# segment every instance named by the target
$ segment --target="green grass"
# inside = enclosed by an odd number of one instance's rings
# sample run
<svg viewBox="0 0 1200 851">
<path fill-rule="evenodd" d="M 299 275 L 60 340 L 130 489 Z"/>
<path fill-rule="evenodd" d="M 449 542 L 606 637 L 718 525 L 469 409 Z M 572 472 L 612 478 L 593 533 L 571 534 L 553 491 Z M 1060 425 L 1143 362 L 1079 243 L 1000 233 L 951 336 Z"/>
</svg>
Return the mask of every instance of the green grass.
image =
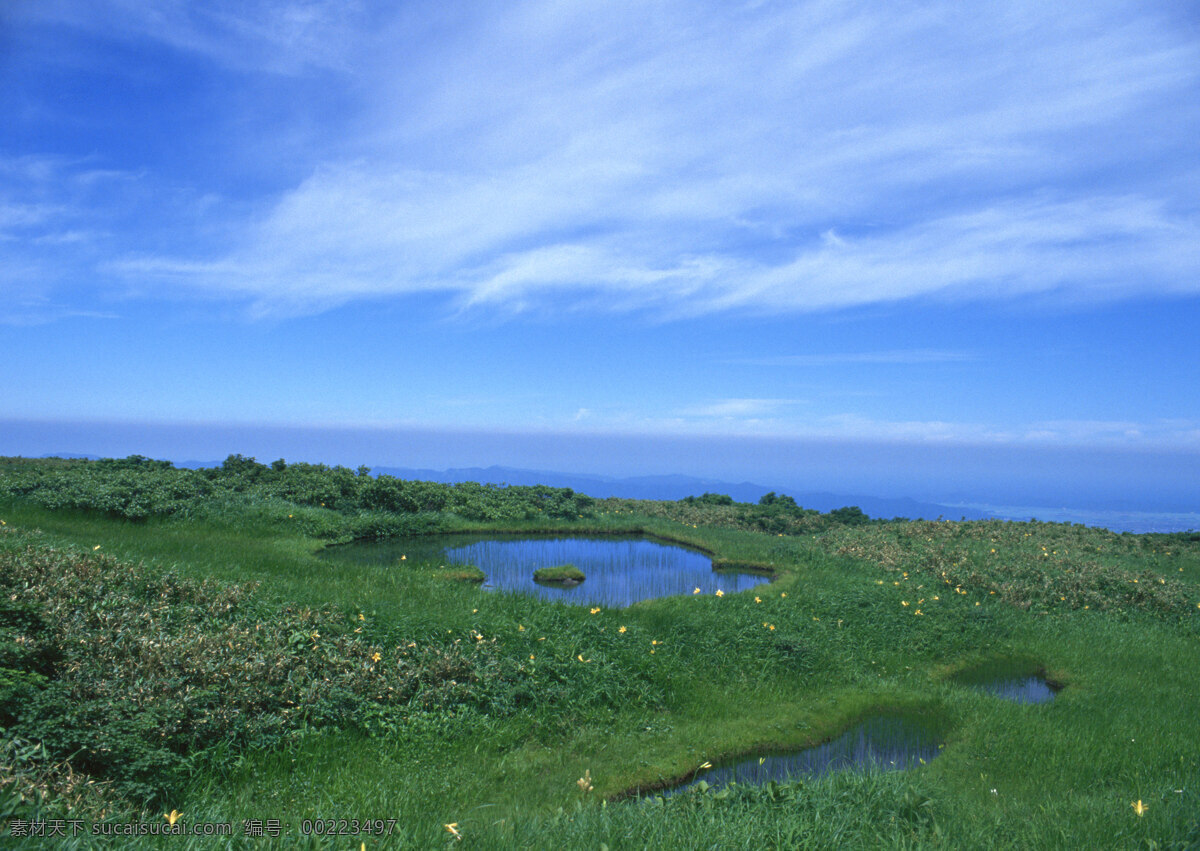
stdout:
<svg viewBox="0 0 1200 851">
<path fill-rule="evenodd" d="M 265 751 L 233 747 L 198 762 L 144 818 L 175 807 L 191 820 L 240 822 L 246 818 L 279 818 L 293 827 L 275 847 L 300 847 L 299 824 L 306 818 L 396 818 L 393 837 L 309 841 L 313 847 L 458 847 L 444 824 L 455 824 L 463 847 L 596 848 L 699 847 L 1200 847 L 1200 714 L 1194 710 L 1200 679 L 1200 543 L 1183 536 L 1129 536 L 1054 524 L 986 523 L 876 524 L 826 528 L 802 535 L 755 532 L 729 507 L 606 501 L 590 517 L 451 521 L 457 528 L 651 533 L 775 575 L 772 583 L 733 596 L 672 598 L 596 612 L 444 581 L 429 564 L 358 565 L 317 555 L 326 542 L 312 532 L 340 521 L 326 508 L 260 502 L 135 522 L 87 512 L 50 511 L 19 500 L 0 504 L 0 515 L 26 544 L 70 552 L 73 565 L 106 555 L 184 581 L 256 582 L 254 612 L 295 605 L 342 616 L 350 654 L 361 622 L 394 664 L 396 646 L 469 648 L 498 674 L 465 685 L 458 701 L 403 708 L 382 734 L 351 724 L 302 729 Z M 946 745 L 940 758 L 915 771 L 892 774 L 844 774 L 768 788 L 685 794 L 658 802 L 618 800 L 626 792 L 683 777 L 703 762 L 823 742 L 881 709 L 915 713 L 939 727 Z M 1052 703 L 1034 706 L 1010 704 L 956 683 L 954 673 L 995 658 L 1027 660 L 1067 686 Z M 172 839 L 162 847 L 210 847 L 211 841 Z M 587 771 L 595 789 L 585 794 L 576 782 Z M 1140 818 L 1130 805 L 1139 799 L 1149 808 Z M 93 815 L 96 802 L 80 799 L 77 805 Z"/>
<path fill-rule="evenodd" d="M 557 583 L 567 582 L 576 583 L 584 581 L 586 577 L 580 569 L 572 564 L 554 566 L 538 568 L 533 573 L 533 579 L 538 582 Z"/>
</svg>

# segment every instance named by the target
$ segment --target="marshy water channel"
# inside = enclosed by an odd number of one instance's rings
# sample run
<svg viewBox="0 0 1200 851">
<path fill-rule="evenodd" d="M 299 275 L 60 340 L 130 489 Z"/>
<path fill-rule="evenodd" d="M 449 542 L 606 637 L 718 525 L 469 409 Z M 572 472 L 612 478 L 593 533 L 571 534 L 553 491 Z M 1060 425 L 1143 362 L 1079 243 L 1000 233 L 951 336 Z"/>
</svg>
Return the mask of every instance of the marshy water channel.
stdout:
<svg viewBox="0 0 1200 851">
<path fill-rule="evenodd" d="M 771 781 L 782 782 L 844 770 L 905 770 L 925 764 L 940 754 L 941 744 L 933 732 L 918 722 L 901 716 L 876 716 L 856 725 L 839 737 L 829 742 L 792 753 L 762 755 L 698 771 L 693 777 L 673 787 L 653 794 L 674 794 L 691 788 L 703 780 L 710 788 L 719 788 L 734 782 L 743 785 L 760 785 Z"/>
<path fill-rule="evenodd" d="M 700 551 L 643 538 L 617 537 L 506 535 L 442 535 L 393 541 L 357 543 L 331 549 L 329 556 L 369 564 L 395 564 L 403 555 L 408 562 L 476 566 L 486 575 L 483 588 L 533 595 L 548 600 L 584 605 L 622 607 L 644 600 L 676 595 L 691 595 L 698 587 L 701 594 L 735 593 L 769 581 L 769 577 L 742 573 L 714 572 L 711 558 Z M 536 583 L 533 578 L 534 570 L 566 564 L 575 565 L 586 577 L 581 583 L 569 586 Z"/>
</svg>

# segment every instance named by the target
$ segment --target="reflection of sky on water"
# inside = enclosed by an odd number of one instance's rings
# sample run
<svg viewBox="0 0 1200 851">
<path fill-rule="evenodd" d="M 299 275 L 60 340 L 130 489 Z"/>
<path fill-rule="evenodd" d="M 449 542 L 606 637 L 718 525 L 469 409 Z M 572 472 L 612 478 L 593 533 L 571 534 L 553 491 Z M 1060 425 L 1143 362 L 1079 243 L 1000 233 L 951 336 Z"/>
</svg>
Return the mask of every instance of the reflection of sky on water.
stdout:
<svg viewBox="0 0 1200 851">
<path fill-rule="evenodd" d="M 473 564 L 486 573 L 485 589 L 517 592 L 572 604 L 623 607 L 642 600 L 692 593 L 698 586 L 702 594 L 733 593 L 769 581 L 766 577 L 747 574 L 713 573 L 710 557 L 696 551 L 639 538 L 540 537 L 525 535 L 446 535 L 349 544 L 329 549 L 324 555 L 329 558 L 367 565 L 384 566 L 406 564 Z M 573 563 L 588 577 L 578 586 L 567 588 L 537 584 L 532 579 L 535 569 Z"/>
<path fill-rule="evenodd" d="M 1035 676 L 1030 677 L 998 680 L 987 683 L 973 684 L 973 687 L 1007 700 L 1023 703 L 1043 703 L 1051 700 L 1056 696 L 1056 691 L 1050 687 L 1043 678 Z"/>
<path fill-rule="evenodd" d="M 680 547 L 639 539 L 535 538 L 509 539 L 491 538 L 444 549 L 447 562 L 474 564 L 486 574 L 485 588 L 532 594 L 552 601 L 621 607 L 643 600 L 692 593 L 697 586 L 703 594 L 713 594 L 719 589 L 729 594 L 769 581 L 763 577 L 744 574 L 713 573 L 711 559 L 706 555 Z M 577 586 L 566 588 L 535 583 L 532 577 L 535 569 L 572 563 L 585 574 L 586 580 Z"/>
<path fill-rule="evenodd" d="M 900 770 L 915 767 L 934 759 L 941 752 L 936 738 L 912 722 L 898 717 L 879 717 L 864 722 L 833 741 L 795 753 L 751 758 L 735 764 L 719 766 L 699 772 L 687 782 L 658 794 L 673 794 L 689 788 L 702 780 L 712 787 L 720 787 L 732 782 L 744 785 L 762 784 L 772 780 L 782 782 L 792 779 L 821 775 L 833 771 L 858 768 L 884 770 Z"/>
</svg>

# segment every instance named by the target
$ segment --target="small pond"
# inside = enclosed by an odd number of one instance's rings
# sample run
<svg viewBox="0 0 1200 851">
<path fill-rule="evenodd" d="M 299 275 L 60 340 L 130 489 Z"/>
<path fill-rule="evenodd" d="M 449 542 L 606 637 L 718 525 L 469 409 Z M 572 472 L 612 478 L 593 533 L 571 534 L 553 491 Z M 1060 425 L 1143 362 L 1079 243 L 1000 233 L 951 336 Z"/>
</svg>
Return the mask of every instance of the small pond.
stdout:
<svg viewBox="0 0 1200 851">
<path fill-rule="evenodd" d="M 674 794 L 689 788 L 703 780 L 711 787 L 721 787 L 733 782 L 743 785 L 760 785 L 773 780 L 779 782 L 822 775 L 833 771 L 856 769 L 892 771 L 913 768 L 929 762 L 940 754 L 940 742 L 932 732 L 917 722 L 898 716 L 877 716 L 856 726 L 835 740 L 790 754 L 779 754 L 754 757 L 732 764 L 719 765 L 699 772 L 692 778 L 676 787 L 653 794 Z"/>
<path fill-rule="evenodd" d="M 639 538 L 617 537 L 566 537 L 515 535 L 445 535 L 394 541 L 356 543 L 328 550 L 328 557 L 369 564 L 395 564 L 403 554 L 408 563 L 463 564 L 478 566 L 486 576 L 483 588 L 529 594 L 549 600 L 582 605 L 623 607 L 642 600 L 693 593 L 699 587 L 701 594 L 734 593 L 769 581 L 768 577 L 749 574 L 713 573 L 711 557 L 695 550 Z M 535 569 L 573 563 L 587 579 L 571 587 L 534 583 L 533 576 Z"/>
<path fill-rule="evenodd" d="M 980 665 L 954 675 L 952 681 L 1006 700 L 1027 704 L 1045 703 L 1053 699 L 1061 688 L 1059 684 L 1048 681 L 1039 666 L 1031 662 L 1011 660 L 997 660 Z"/>
</svg>

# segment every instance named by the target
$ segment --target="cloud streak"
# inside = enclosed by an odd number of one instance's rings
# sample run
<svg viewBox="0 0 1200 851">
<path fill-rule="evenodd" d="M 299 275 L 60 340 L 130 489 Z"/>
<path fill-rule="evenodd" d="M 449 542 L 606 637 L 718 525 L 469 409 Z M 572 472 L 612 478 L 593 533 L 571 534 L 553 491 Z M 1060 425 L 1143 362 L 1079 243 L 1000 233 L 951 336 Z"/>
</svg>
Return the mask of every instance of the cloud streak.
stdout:
<svg viewBox="0 0 1200 851">
<path fill-rule="evenodd" d="M 348 105 L 312 150 L 304 178 L 247 208 L 219 208 L 227 237 L 202 251 L 133 245 L 107 258 L 101 269 L 121 284 L 241 301 L 260 316 L 314 313 L 352 301 L 438 293 L 452 310 L 489 312 L 568 309 L 642 311 L 674 318 L 729 312 L 755 314 L 830 310 L 914 300 L 1016 299 L 1047 294 L 1091 301 L 1200 292 L 1200 172 L 1184 154 L 1195 151 L 1194 125 L 1200 114 L 1200 41 L 1165 14 L 1117 1 L 1066 11 L 1032 3 L 966 10 L 958 4 L 863 6 L 810 2 L 797 5 L 522 3 L 380 17 L 319 3 L 218 4 L 198 10 L 177 1 L 153 6 L 108 0 L 116 16 L 86 15 L 70 4 L 48 4 L 41 17 L 128 40 L 147 39 L 209 58 L 247 76 L 285 73 L 344 93 Z"/>
<path fill-rule="evenodd" d="M 866 364 L 873 365 L 908 365 L 938 363 L 951 363 L 973 360 L 975 356 L 967 352 L 925 349 L 885 350 L 887 351 L 825 353 L 737 359 L 727 362 L 733 364 L 759 366 L 804 367 L 817 367 Z"/>
</svg>

